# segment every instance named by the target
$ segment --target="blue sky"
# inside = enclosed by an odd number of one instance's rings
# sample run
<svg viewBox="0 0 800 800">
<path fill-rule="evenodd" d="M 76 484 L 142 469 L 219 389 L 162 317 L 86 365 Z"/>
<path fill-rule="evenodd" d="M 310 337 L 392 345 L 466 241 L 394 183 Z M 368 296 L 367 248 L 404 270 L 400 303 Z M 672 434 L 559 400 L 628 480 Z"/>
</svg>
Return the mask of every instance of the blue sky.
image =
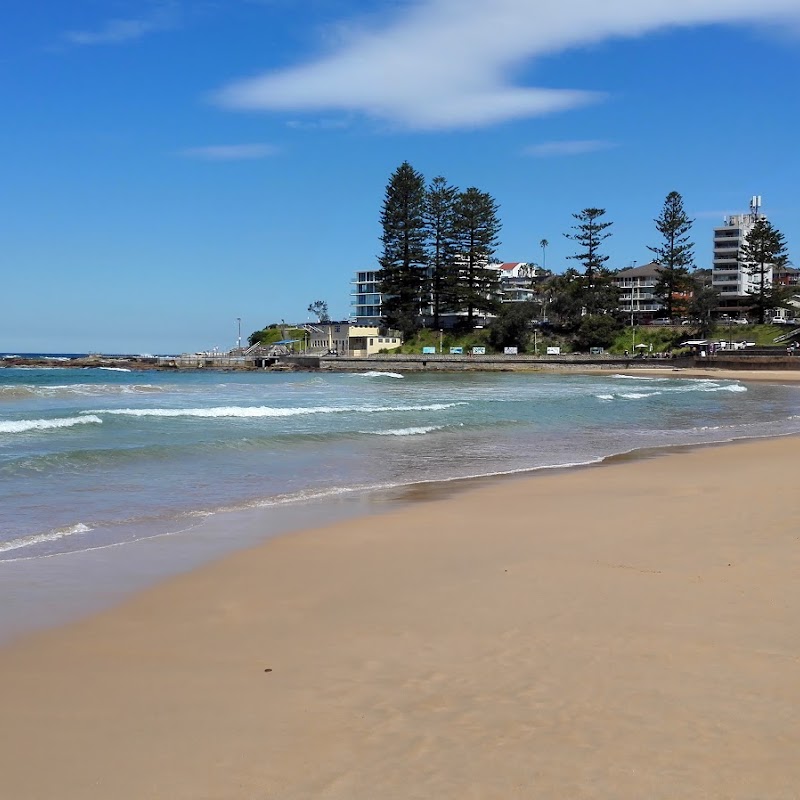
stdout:
<svg viewBox="0 0 800 800">
<path fill-rule="evenodd" d="M 697 266 L 710 266 L 712 228 L 726 214 L 746 211 L 751 194 L 763 195 L 763 210 L 786 235 L 793 263 L 800 263 L 800 102 L 800 2 L 792 0 L 679 0 L 655 5 L 635 0 L 562 0 L 558 3 L 521 0 L 4 0 L 0 30 L 0 144 L 4 153 L 0 194 L 0 351 L 176 352 L 234 346 L 240 317 L 244 336 L 270 322 L 306 320 L 308 303 L 324 298 L 334 317 L 347 318 L 353 271 L 374 268 L 379 250 L 379 213 L 389 175 L 405 159 L 430 179 L 440 174 L 462 189 L 473 185 L 497 199 L 503 226 L 497 257 L 505 261 L 541 260 L 540 239 L 548 238 L 547 266 L 562 271 L 575 247 L 563 236 L 574 222 L 571 214 L 589 206 L 606 207 L 614 236 L 605 243 L 613 268 L 647 261 L 657 238 L 652 222 L 669 191 L 680 191 L 694 222 Z"/>
</svg>

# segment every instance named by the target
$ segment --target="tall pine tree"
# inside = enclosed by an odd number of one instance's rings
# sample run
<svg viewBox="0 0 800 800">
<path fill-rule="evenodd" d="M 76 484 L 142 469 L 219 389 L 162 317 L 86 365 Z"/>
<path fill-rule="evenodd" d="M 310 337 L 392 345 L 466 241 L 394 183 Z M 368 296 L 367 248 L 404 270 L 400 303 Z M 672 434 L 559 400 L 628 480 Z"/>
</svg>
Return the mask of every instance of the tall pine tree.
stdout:
<svg viewBox="0 0 800 800">
<path fill-rule="evenodd" d="M 407 337 L 413 335 L 419 327 L 420 313 L 426 284 L 425 217 L 426 190 L 424 176 L 405 161 L 393 173 L 387 186 L 380 220 L 382 228 L 381 240 L 383 247 L 379 262 L 378 280 L 383 299 L 383 316 L 387 327 L 399 329 Z"/>
<path fill-rule="evenodd" d="M 752 280 L 753 288 L 747 292 L 753 306 L 758 312 L 758 323 L 764 324 L 767 310 L 784 305 L 787 292 L 779 285 L 774 282 L 774 270 L 784 267 L 788 260 L 785 236 L 765 218 L 759 218 L 740 247 L 739 260 Z"/>
<path fill-rule="evenodd" d="M 600 244 L 612 234 L 605 230 L 614 223 L 603 220 L 605 209 L 593 208 L 585 208 L 580 212 L 572 215 L 580 224 L 572 226 L 575 233 L 565 233 L 566 238 L 577 242 L 583 250 L 567 258 L 578 260 L 584 266 L 588 287 L 592 287 L 597 276 L 602 273 L 605 263 L 609 257 L 600 253 Z"/>
<path fill-rule="evenodd" d="M 655 259 L 660 265 L 659 278 L 654 289 L 654 294 L 663 303 L 667 317 L 672 318 L 675 314 L 678 296 L 687 292 L 692 287 L 689 271 L 693 264 L 693 244 L 690 239 L 689 234 L 693 221 L 689 219 L 684 209 L 682 196 L 678 192 L 672 191 L 667 195 L 660 216 L 654 220 L 656 228 L 663 238 L 659 245 L 647 248 L 655 255 Z"/>
<path fill-rule="evenodd" d="M 427 190 L 424 216 L 427 235 L 427 249 L 428 283 L 432 316 L 432 325 L 435 330 L 440 328 L 442 312 L 452 309 L 456 289 L 457 273 L 454 268 L 455 252 L 455 203 L 458 193 L 456 188 L 448 185 L 444 177 L 438 176 L 432 180 Z"/>
<path fill-rule="evenodd" d="M 456 248 L 455 265 L 457 276 L 455 283 L 454 310 L 466 312 L 467 326 L 473 327 L 476 312 L 493 312 L 497 308 L 499 300 L 499 272 L 490 267 L 489 263 L 499 243 L 498 238 L 501 226 L 498 216 L 498 206 L 490 194 L 480 191 L 476 188 L 471 187 L 457 196 L 454 208 L 454 240 Z"/>
</svg>

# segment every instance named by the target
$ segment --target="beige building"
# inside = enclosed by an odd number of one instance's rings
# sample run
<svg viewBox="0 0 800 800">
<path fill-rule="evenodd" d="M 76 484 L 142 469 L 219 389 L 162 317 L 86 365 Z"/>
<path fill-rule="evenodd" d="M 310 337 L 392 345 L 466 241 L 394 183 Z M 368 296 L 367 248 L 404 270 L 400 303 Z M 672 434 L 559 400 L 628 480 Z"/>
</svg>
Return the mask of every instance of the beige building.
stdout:
<svg viewBox="0 0 800 800">
<path fill-rule="evenodd" d="M 303 326 L 308 334 L 307 348 L 309 353 L 333 353 L 344 356 L 363 357 L 376 354 L 382 350 L 395 350 L 403 344 L 400 334 L 395 331 L 387 331 L 376 325 L 362 325 L 345 322 L 329 322 L 327 323 L 317 323 Z"/>
<path fill-rule="evenodd" d="M 626 315 L 641 321 L 662 311 L 664 307 L 660 299 L 655 296 L 655 288 L 659 278 L 660 266 L 656 261 L 640 266 L 622 270 L 612 277 L 612 283 L 620 289 L 620 310 Z"/>
</svg>

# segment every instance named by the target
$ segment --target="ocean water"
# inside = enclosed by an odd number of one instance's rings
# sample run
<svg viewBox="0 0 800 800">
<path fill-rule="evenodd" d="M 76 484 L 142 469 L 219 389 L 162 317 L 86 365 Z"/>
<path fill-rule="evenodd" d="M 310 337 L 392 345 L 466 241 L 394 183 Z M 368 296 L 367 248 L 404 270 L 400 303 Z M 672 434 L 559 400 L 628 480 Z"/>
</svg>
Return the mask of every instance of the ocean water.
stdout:
<svg viewBox="0 0 800 800">
<path fill-rule="evenodd" d="M 713 379 L 552 374 L 232 373 L 197 371 L 183 373 L 69 368 L 56 364 L 48 369 L 0 368 L 0 600 L 3 580 L 13 587 L 13 613 L 26 613 L 25 594 L 49 586 L 48 603 L 63 576 L 70 573 L 73 590 L 87 583 L 108 588 L 125 572 L 149 571 L 148 563 L 200 551 L 216 553 L 250 542 L 235 535 L 255 519 L 262 538 L 292 526 L 292 514 L 311 509 L 319 520 L 340 512 L 348 502 L 351 514 L 362 498 L 416 484 L 593 463 L 612 455 L 654 447 L 707 443 L 800 432 L 800 387 Z"/>
</svg>

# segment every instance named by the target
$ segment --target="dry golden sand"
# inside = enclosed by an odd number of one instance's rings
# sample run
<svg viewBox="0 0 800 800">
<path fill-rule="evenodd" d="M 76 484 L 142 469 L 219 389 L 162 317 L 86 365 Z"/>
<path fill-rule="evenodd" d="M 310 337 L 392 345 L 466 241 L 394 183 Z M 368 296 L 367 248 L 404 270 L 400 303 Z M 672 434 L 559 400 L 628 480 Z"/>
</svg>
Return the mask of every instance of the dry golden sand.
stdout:
<svg viewBox="0 0 800 800">
<path fill-rule="evenodd" d="M 787 438 L 725 446 L 501 483 L 330 528 L 281 537 L 138 595 L 118 608 L 71 626 L 31 636 L 0 651 L 0 796 L 14 800 L 262 799 L 539 798 L 736 798 L 758 800 L 800 797 L 800 509 L 797 473 L 799 440 Z"/>
</svg>

